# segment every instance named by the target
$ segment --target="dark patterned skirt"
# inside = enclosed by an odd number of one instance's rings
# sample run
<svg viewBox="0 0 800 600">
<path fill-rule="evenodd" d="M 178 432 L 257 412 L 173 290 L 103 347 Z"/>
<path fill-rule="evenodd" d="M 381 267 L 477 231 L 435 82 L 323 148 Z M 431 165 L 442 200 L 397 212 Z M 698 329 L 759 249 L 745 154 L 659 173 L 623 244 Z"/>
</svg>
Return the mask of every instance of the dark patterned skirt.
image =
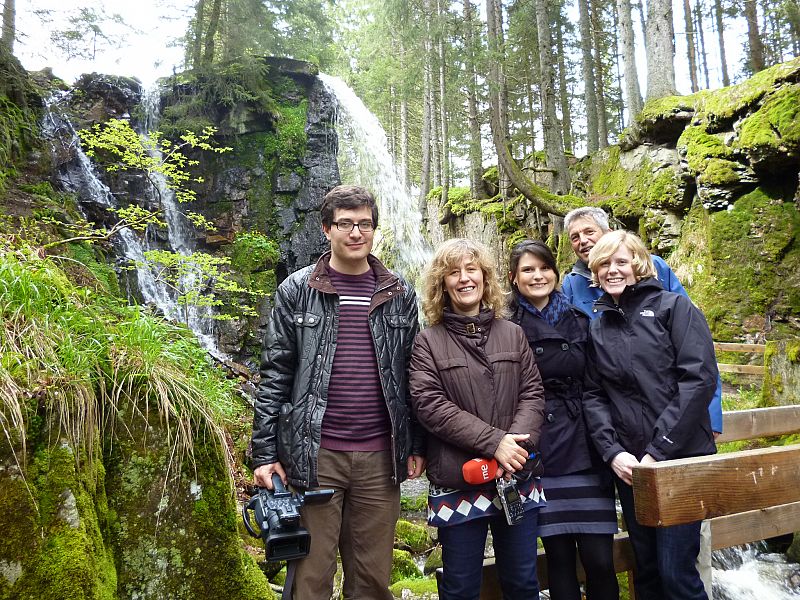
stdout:
<svg viewBox="0 0 800 600">
<path fill-rule="evenodd" d="M 618 530 L 613 481 L 612 477 L 605 472 L 599 473 L 593 469 L 572 474 L 560 476 L 542 477 L 542 487 L 547 490 L 547 504 L 541 508 L 539 515 L 539 536 L 544 537 L 563 534 L 615 534 Z"/>
</svg>

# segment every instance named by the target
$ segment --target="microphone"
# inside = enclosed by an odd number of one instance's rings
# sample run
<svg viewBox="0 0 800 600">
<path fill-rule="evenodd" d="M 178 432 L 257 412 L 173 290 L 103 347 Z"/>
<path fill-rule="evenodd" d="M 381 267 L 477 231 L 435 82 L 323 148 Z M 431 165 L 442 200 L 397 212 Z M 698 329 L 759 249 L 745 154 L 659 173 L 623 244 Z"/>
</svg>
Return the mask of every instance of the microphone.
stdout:
<svg viewBox="0 0 800 600">
<path fill-rule="evenodd" d="M 468 484 L 477 485 L 483 484 L 494 480 L 498 467 L 497 459 L 475 458 L 464 463 L 462 467 L 462 474 L 464 479 Z"/>
</svg>

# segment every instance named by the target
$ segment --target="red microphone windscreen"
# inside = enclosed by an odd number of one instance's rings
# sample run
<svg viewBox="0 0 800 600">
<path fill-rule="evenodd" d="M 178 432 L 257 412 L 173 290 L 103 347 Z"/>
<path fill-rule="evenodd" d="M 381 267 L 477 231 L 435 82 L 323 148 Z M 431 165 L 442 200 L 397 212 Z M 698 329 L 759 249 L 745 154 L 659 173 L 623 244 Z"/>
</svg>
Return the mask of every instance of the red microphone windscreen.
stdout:
<svg viewBox="0 0 800 600">
<path fill-rule="evenodd" d="M 465 462 L 462 468 L 462 473 L 465 481 L 470 484 L 477 485 L 485 483 L 494 480 L 498 467 L 497 461 L 494 459 L 476 458 Z"/>
</svg>

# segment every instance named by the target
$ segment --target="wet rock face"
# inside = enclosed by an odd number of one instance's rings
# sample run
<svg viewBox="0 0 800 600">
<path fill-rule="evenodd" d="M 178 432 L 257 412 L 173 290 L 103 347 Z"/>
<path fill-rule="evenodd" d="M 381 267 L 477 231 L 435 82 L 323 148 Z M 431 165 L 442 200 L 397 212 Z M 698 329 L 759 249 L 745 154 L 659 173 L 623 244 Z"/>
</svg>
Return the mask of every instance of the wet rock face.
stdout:
<svg viewBox="0 0 800 600">
<path fill-rule="evenodd" d="M 280 216 L 285 230 L 287 225 L 292 226 L 291 222 L 302 224 L 286 241 L 281 244 L 282 253 L 285 257 L 286 270 L 289 273 L 312 262 L 327 250 L 328 244 L 321 230 L 319 211 L 324 195 L 333 187 L 339 183 L 339 174 L 337 160 L 338 143 L 334 127 L 335 119 L 335 99 L 330 96 L 320 81 L 315 79 L 309 95 L 306 132 L 307 136 L 306 153 L 301 162 L 306 171 L 306 176 L 297 192 L 297 199 L 293 206 Z"/>
<path fill-rule="evenodd" d="M 142 96 L 142 87 L 138 79 L 126 77 L 93 73 L 82 75 L 75 84 L 69 98 L 69 104 L 74 114 L 77 118 L 75 122 L 77 127 L 84 127 L 103 122 L 111 118 L 129 118 L 134 108 L 140 103 Z"/>
</svg>

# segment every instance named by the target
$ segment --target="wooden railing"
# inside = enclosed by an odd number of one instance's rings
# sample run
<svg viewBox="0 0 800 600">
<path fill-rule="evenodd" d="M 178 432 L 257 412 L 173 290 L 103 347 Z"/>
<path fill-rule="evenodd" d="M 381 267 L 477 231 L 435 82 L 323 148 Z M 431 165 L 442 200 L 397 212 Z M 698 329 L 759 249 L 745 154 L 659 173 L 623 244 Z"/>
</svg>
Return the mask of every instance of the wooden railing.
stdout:
<svg viewBox="0 0 800 600">
<path fill-rule="evenodd" d="M 729 352 L 752 353 L 764 354 L 766 346 L 761 344 L 728 343 L 726 342 L 714 342 L 714 346 L 717 353 L 722 352 Z M 764 365 L 747 365 L 718 363 L 718 368 L 721 373 L 731 373 L 752 375 L 763 376 L 764 369 Z"/>
<path fill-rule="evenodd" d="M 712 549 L 719 549 L 789 533 L 800 530 L 800 445 L 768 448 L 662 462 L 634 468 L 633 478 L 637 520 L 646 525 L 659 526 L 678 524 L 701 519 L 710 519 Z M 717 441 L 725 442 L 781 435 L 800 431 L 800 405 L 727 412 L 723 414 L 723 433 Z M 615 535 L 614 560 L 616 572 L 632 572 L 635 560 L 625 532 Z M 485 559 L 480 600 L 498 600 L 502 597 L 493 559 Z M 537 563 L 540 585 L 543 590 L 548 587 L 546 556 L 540 549 Z M 576 566 L 579 576 L 583 581 L 584 574 L 579 562 Z"/>
</svg>

